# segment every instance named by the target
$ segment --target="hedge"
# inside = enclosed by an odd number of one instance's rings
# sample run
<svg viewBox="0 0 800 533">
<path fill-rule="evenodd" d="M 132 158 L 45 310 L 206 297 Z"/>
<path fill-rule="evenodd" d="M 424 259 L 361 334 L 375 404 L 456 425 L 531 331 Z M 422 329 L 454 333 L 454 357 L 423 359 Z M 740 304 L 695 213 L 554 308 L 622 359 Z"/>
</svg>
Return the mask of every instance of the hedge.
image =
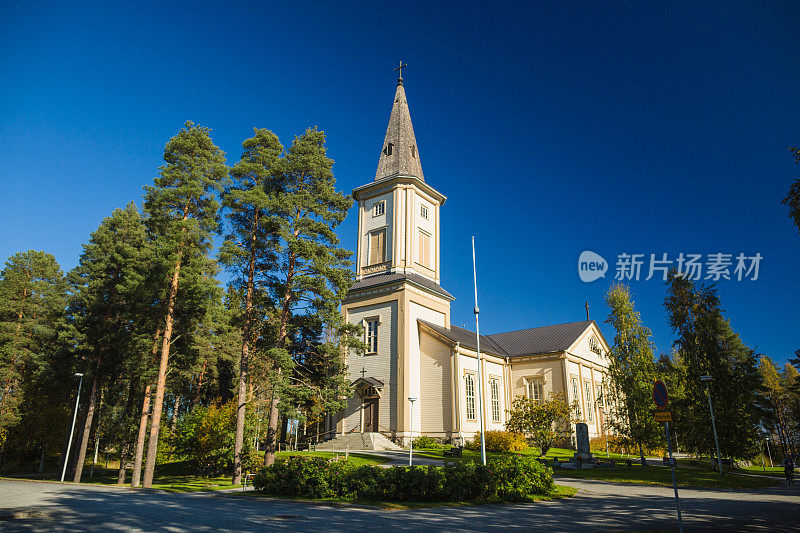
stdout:
<svg viewBox="0 0 800 533">
<path fill-rule="evenodd" d="M 315 498 L 335 498 L 368 501 L 412 502 L 483 501 L 529 501 L 532 495 L 547 495 L 553 490 L 552 470 L 535 461 L 516 456 L 493 459 L 486 467 L 472 462 L 454 463 L 443 466 L 383 467 L 369 465 L 355 466 L 345 461 L 333 462 L 325 458 L 290 456 L 260 470 L 254 478 L 254 489 L 268 495 Z"/>
</svg>

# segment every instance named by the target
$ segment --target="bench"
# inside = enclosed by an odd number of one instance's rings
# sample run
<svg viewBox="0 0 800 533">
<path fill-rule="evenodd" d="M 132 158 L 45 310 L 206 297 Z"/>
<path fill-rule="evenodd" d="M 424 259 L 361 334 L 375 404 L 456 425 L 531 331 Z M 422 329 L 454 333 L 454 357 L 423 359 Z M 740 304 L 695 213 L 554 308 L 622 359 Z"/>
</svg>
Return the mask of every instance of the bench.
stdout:
<svg viewBox="0 0 800 533">
<path fill-rule="evenodd" d="M 443 452 L 443 456 L 446 457 L 462 457 L 463 447 L 459 447 L 453 446 L 448 450 L 444 450 Z"/>
</svg>

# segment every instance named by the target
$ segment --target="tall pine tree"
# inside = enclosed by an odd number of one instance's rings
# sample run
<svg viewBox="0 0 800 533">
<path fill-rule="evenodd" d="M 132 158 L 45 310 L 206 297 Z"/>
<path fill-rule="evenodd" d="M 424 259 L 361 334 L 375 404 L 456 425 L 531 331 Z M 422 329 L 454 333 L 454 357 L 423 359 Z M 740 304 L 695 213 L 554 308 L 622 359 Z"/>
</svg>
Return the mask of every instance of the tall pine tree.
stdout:
<svg viewBox="0 0 800 533">
<path fill-rule="evenodd" d="M 187 122 L 184 128 L 167 143 L 164 152 L 165 165 L 160 168 L 160 176 L 154 180 L 154 185 L 146 187 L 144 209 L 149 216 L 148 224 L 152 239 L 160 254 L 171 267 L 171 278 L 168 283 L 163 335 L 143 483 L 144 487 L 151 487 L 154 474 L 169 357 L 178 292 L 181 276 L 181 268 L 185 260 L 190 260 L 192 255 L 205 255 L 211 245 L 211 233 L 216 230 L 219 205 L 215 196 L 224 186 L 228 171 L 224 154 L 211 140 L 210 129 Z"/>
<path fill-rule="evenodd" d="M 244 291 L 244 305 L 242 321 L 242 345 L 239 367 L 237 416 L 234 449 L 234 467 L 233 484 L 241 483 L 243 445 L 246 407 L 248 366 L 253 353 L 254 341 L 258 336 L 260 328 L 254 312 L 254 299 L 264 299 L 268 293 L 269 273 L 275 270 L 277 235 L 277 223 L 270 210 L 270 195 L 275 195 L 281 183 L 282 156 L 283 148 L 275 134 L 265 129 L 254 129 L 255 136 L 244 141 L 242 159 L 231 168 L 232 183 L 225 191 L 222 198 L 222 204 L 227 213 L 229 231 L 220 253 L 220 260 L 236 276 L 232 284 Z"/>
</svg>

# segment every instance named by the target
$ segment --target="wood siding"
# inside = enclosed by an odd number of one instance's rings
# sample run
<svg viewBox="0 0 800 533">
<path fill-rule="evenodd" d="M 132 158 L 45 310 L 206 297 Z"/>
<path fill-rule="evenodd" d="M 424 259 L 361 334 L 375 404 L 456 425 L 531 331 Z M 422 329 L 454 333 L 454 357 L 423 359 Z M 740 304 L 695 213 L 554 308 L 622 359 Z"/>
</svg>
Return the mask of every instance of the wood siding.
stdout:
<svg viewBox="0 0 800 533">
<path fill-rule="evenodd" d="M 452 423 L 452 389 L 451 352 L 449 346 L 442 343 L 426 333 L 420 333 L 420 385 L 422 401 L 420 406 L 421 424 L 421 431 L 425 434 L 450 432 Z"/>
</svg>

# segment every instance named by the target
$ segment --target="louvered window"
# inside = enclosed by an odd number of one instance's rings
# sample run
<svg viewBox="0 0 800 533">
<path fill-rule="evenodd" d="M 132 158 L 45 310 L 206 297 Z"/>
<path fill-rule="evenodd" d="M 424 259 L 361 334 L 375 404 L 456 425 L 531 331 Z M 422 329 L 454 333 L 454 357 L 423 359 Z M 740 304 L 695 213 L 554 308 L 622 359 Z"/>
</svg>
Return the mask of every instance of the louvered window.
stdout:
<svg viewBox="0 0 800 533">
<path fill-rule="evenodd" d="M 368 264 L 372 265 L 381 263 L 385 261 L 385 249 L 386 233 L 385 228 L 377 231 L 370 233 L 370 247 Z"/>
<path fill-rule="evenodd" d="M 430 269 L 430 235 L 420 229 L 419 236 L 419 263 L 424 266 Z"/>
</svg>

